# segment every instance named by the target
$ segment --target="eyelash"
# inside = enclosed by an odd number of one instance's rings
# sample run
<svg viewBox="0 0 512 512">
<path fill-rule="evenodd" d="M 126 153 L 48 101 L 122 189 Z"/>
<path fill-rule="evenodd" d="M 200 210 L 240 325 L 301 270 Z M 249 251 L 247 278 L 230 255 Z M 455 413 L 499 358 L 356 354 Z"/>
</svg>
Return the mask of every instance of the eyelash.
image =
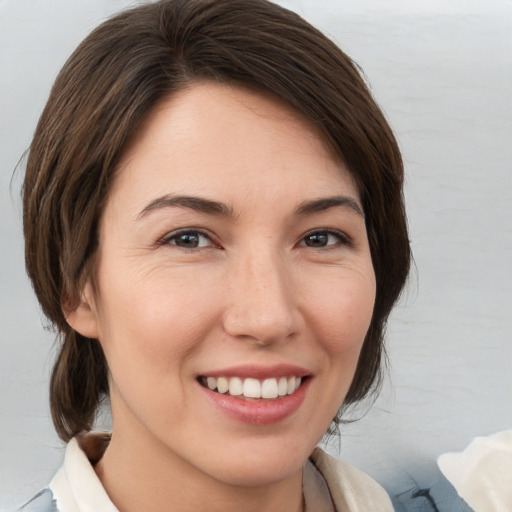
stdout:
<svg viewBox="0 0 512 512">
<path fill-rule="evenodd" d="M 314 235 L 324 235 L 336 237 L 339 242 L 334 244 L 329 244 L 316 249 L 327 249 L 335 246 L 342 245 L 352 247 L 353 245 L 352 241 L 347 235 L 342 232 L 336 230 L 328 229 L 316 229 L 311 231 L 304 235 L 301 239 L 301 246 L 312 247 L 306 245 L 305 241 L 308 237 L 312 237 Z"/>
<path fill-rule="evenodd" d="M 217 245 L 213 241 L 211 236 L 202 230 L 198 229 L 185 228 L 168 234 L 159 241 L 158 245 L 173 245 L 185 249 L 196 250 Z M 305 234 L 300 240 L 299 246 L 320 249 L 327 249 L 334 246 L 343 245 L 351 247 L 353 244 L 349 237 L 342 232 L 330 229 L 316 229 Z M 209 245 L 201 247 L 200 245 L 195 247 L 184 247 L 172 242 L 177 240 L 179 236 L 190 235 L 207 239 L 210 243 Z M 306 245 L 306 239 L 315 235 L 320 236 L 332 236 L 337 238 L 338 242 L 333 244 L 329 244 L 319 247 L 314 247 Z"/>
<path fill-rule="evenodd" d="M 172 232 L 165 236 L 159 241 L 159 245 L 174 245 L 181 248 L 186 249 L 195 250 L 217 245 L 213 241 L 211 236 L 202 230 L 198 229 L 185 228 L 174 232 Z M 187 248 L 187 247 L 180 246 L 176 243 L 172 243 L 173 239 L 175 242 L 179 237 L 185 235 L 191 235 L 201 237 L 206 239 L 211 243 L 208 246 Z"/>
</svg>

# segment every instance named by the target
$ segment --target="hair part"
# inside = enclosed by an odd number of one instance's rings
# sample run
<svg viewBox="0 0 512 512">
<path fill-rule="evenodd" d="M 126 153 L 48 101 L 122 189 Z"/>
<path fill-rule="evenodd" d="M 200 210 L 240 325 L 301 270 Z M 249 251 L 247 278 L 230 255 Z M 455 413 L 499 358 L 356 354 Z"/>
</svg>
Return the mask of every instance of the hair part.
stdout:
<svg viewBox="0 0 512 512">
<path fill-rule="evenodd" d="M 78 305 L 85 280 L 94 274 L 94 256 L 98 249 L 98 226 L 119 160 L 137 129 L 156 105 L 171 94 L 199 81 L 212 81 L 242 86 L 277 98 L 318 128 L 331 148 L 344 160 L 360 191 L 377 285 L 374 313 L 345 405 L 362 400 L 378 384 L 383 350 L 383 335 L 387 318 L 405 282 L 409 270 L 410 252 L 402 192 L 403 168 L 398 146 L 391 130 L 352 61 L 334 43 L 294 13 L 265 0 L 162 0 L 122 12 L 100 25 L 79 45 L 56 79 L 31 144 L 23 190 L 25 250 L 27 271 L 44 313 L 58 329 L 62 344 L 51 375 L 50 396 L 52 416 L 58 435 L 65 441 L 91 427 L 101 399 L 108 395 L 108 368 L 99 341 L 82 337 L 67 324 L 65 312 Z"/>
</svg>

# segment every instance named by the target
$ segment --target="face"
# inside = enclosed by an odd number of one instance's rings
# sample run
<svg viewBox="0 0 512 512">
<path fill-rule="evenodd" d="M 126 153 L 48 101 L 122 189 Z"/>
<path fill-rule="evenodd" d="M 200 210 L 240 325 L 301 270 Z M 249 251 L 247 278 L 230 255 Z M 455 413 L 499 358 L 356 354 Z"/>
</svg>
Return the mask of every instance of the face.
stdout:
<svg viewBox="0 0 512 512">
<path fill-rule="evenodd" d="M 333 419 L 349 388 L 372 313 L 375 295 L 375 278 L 357 189 L 344 165 L 332 155 L 313 128 L 283 106 L 261 95 L 224 85 L 198 84 L 167 99 L 153 112 L 121 160 L 101 222 L 95 296 L 85 287 L 90 313 L 77 311 L 70 319 L 83 334 L 100 339 L 109 366 L 114 438 L 196 472 L 232 485 L 257 485 L 279 481 L 297 473 Z"/>
</svg>

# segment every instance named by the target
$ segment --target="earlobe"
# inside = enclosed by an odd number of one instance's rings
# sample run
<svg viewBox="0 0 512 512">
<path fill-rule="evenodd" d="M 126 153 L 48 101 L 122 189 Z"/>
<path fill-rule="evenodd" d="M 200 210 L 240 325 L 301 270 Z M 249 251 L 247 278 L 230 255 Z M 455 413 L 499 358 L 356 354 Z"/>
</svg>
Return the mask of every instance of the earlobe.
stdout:
<svg viewBox="0 0 512 512">
<path fill-rule="evenodd" d="M 87 283 L 80 298 L 80 301 L 76 307 L 67 308 L 63 307 L 67 323 L 76 331 L 84 337 L 99 339 L 99 332 L 98 317 L 95 305 L 91 291 L 92 291 L 89 283 Z"/>
</svg>

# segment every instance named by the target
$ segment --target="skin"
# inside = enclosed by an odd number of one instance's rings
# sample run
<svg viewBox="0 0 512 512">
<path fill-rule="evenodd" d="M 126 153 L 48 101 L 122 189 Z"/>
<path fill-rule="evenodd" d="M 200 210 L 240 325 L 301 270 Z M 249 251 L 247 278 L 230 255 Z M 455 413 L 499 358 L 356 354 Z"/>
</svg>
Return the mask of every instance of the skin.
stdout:
<svg viewBox="0 0 512 512">
<path fill-rule="evenodd" d="M 344 164 L 330 152 L 315 129 L 283 105 L 270 98 L 240 88 L 202 82 L 169 97 L 152 112 L 123 156 L 102 217 L 95 292 L 90 282 L 84 287 L 82 304 L 68 316 L 69 324 L 84 335 L 100 340 L 109 366 L 113 429 L 112 442 L 95 469 L 111 499 L 121 511 L 300 511 L 302 466 L 326 430 L 347 393 L 372 314 L 375 295 L 375 279 L 358 192 Z M 196 376 L 227 367 L 249 364 L 267 366 L 284 363 L 306 368 L 311 375 L 304 402 L 292 415 L 273 425 L 250 425 L 227 416 L 206 399 Z M 170 194 L 199 197 L 222 203 L 229 215 L 201 211 L 181 205 L 167 206 L 156 200 Z M 319 211 L 296 213 L 303 203 L 336 196 L 348 198 L 344 204 L 319 207 Z M 189 228 L 189 240 L 200 242 L 198 247 L 185 246 L 175 230 Z"/>
</svg>

